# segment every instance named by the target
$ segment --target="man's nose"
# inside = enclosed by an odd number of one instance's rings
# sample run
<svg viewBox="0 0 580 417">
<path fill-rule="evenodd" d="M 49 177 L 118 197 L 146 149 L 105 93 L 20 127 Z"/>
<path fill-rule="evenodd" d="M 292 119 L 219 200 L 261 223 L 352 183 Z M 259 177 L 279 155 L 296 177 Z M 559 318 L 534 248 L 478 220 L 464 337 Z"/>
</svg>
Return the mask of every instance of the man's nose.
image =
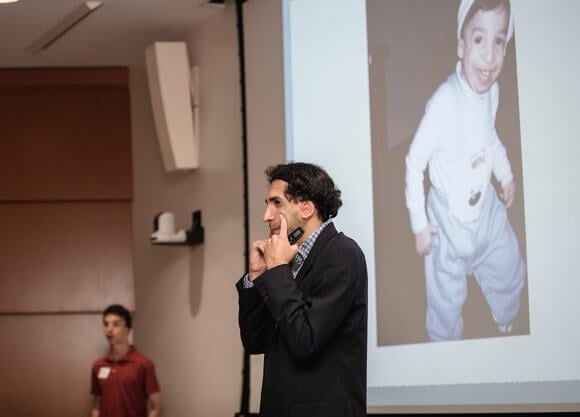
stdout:
<svg viewBox="0 0 580 417">
<path fill-rule="evenodd" d="M 270 207 L 266 207 L 263 216 L 263 220 L 264 222 L 268 222 L 272 220 L 273 219 L 273 215 L 271 209 L 270 211 Z"/>
</svg>

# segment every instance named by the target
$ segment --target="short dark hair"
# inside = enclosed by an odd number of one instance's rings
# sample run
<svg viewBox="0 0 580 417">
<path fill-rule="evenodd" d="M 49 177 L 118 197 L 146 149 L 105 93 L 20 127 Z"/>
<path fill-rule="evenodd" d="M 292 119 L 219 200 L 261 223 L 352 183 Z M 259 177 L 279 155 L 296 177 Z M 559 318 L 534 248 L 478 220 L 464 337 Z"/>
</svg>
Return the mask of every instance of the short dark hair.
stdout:
<svg viewBox="0 0 580 417">
<path fill-rule="evenodd" d="M 509 17 L 511 12 L 510 7 L 510 0 L 475 0 L 468 12 L 464 20 L 460 31 L 461 37 L 463 37 L 464 29 L 467 24 L 479 10 L 486 11 L 494 10 L 502 6 L 505 7 L 507 13 L 508 19 L 508 27 L 509 25 Z"/>
<path fill-rule="evenodd" d="M 112 314 L 116 315 L 120 317 L 124 320 L 126 327 L 130 329 L 132 328 L 132 316 L 129 310 L 128 310 L 123 306 L 119 304 L 112 304 L 105 309 L 102 314 L 104 320 L 106 315 Z"/>
<path fill-rule="evenodd" d="M 332 179 L 325 170 L 314 164 L 298 162 L 290 162 L 268 167 L 265 172 L 268 178 L 270 184 L 276 180 L 281 180 L 287 183 L 285 195 L 289 200 L 296 201 L 311 201 L 316 208 L 319 217 L 323 222 L 336 216 L 340 207 L 342 206 L 341 191 L 336 188 Z"/>
</svg>

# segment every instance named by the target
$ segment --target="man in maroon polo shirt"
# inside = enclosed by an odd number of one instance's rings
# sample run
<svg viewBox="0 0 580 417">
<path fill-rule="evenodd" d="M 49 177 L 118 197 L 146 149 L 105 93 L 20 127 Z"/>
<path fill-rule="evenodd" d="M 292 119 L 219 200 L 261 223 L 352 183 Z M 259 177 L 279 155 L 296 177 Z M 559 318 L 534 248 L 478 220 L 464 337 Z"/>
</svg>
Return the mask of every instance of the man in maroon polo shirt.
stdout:
<svg viewBox="0 0 580 417">
<path fill-rule="evenodd" d="M 106 308 L 103 312 L 103 331 L 110 345 L 110 351 L 92 365 L 91 392 L 94 398 L 90 417 L 156 417 L 160 416 L 161 398 L 159 385 L 157 380 L 153 361 L 141 353 L 129 343 L 129 336 L 132 326 L 132 320 L 131 313 L 121 305 L 115 304 Z"/>
</svg>

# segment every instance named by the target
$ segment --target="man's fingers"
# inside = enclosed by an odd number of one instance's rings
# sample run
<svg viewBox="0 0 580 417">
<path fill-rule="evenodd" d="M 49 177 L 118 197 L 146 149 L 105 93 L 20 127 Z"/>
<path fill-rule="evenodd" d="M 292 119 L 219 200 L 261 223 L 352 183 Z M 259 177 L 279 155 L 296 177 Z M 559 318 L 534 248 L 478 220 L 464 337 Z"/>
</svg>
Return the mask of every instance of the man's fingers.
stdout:
<svg viewBox="0 0 580 417">
<path fill-rule="evenodd" d="M 254 243 L 254 247 L 261 253 L 263 253 L 265 248 L 265 241 L 263 240 L 259 240 Z"/>
<path fill-rule="evenodd" d="M 283 215 L 281 213 L 280 216 L 280 235 L 282 236 L 286 236 L 288 235 L 287 226 L 287 221 Z"/>
</svg>

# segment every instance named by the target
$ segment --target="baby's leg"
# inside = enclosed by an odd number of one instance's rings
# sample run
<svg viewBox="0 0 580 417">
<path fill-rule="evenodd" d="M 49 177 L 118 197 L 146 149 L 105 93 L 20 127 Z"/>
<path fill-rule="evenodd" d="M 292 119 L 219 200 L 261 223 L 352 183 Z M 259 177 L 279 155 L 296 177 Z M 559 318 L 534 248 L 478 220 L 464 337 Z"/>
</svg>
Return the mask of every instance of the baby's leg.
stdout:
<svg viewBox="0 0 580 417">
<path fill-rule="evenodd" d="M 482 224 L 480 239 L 482 250 L 474 269 L 475 276 L 490 307 L 492 315 L 501 331 L 511 331 L 511 325 L 519 311 L 521 295 L 524 285 L 526 270 L 520 251 L 517 238 L 508 220 L 506 209 L 499 201 L 495 193 L 490 193 L 491 200 L 490 209 L 485 211 L 487 215 L 486 224 Z"/>
<path fill-rule="evenodd" d="M 425 258 L 425 273 L 427 298 L 426 327 L 429 339 L 433 341 L 446 340 L 457 340 L 462 338 L 463 330 L 462 310 L 467 294 L 467 266 L 462 256 L 457 254 L 465 249 L 464 243 L 468 241 L 458 229 L 457 222 L 450 214 L 446 202 L 431 189 L 428 198 L 428 213 L 431 223 L 439 228 L 439 232 L 433 236 L 432 250 Z M 450 241 L 450 236 L 454 241 Z"/>
<path fill-rule="evenodd" d="M 430 254 L 425 257 L 425 264 L 427 299 L 426 324 L 427 333 L 431 341 L 452 340 L 461 339 L 463 332 L 463 325 L 462 310 L 467 294 L 466 274 L 458 262 L 451 262 L 439 253 L 435 244 Z M 438 235 L 435 240 L 440 240 Z"/>
</svg>

